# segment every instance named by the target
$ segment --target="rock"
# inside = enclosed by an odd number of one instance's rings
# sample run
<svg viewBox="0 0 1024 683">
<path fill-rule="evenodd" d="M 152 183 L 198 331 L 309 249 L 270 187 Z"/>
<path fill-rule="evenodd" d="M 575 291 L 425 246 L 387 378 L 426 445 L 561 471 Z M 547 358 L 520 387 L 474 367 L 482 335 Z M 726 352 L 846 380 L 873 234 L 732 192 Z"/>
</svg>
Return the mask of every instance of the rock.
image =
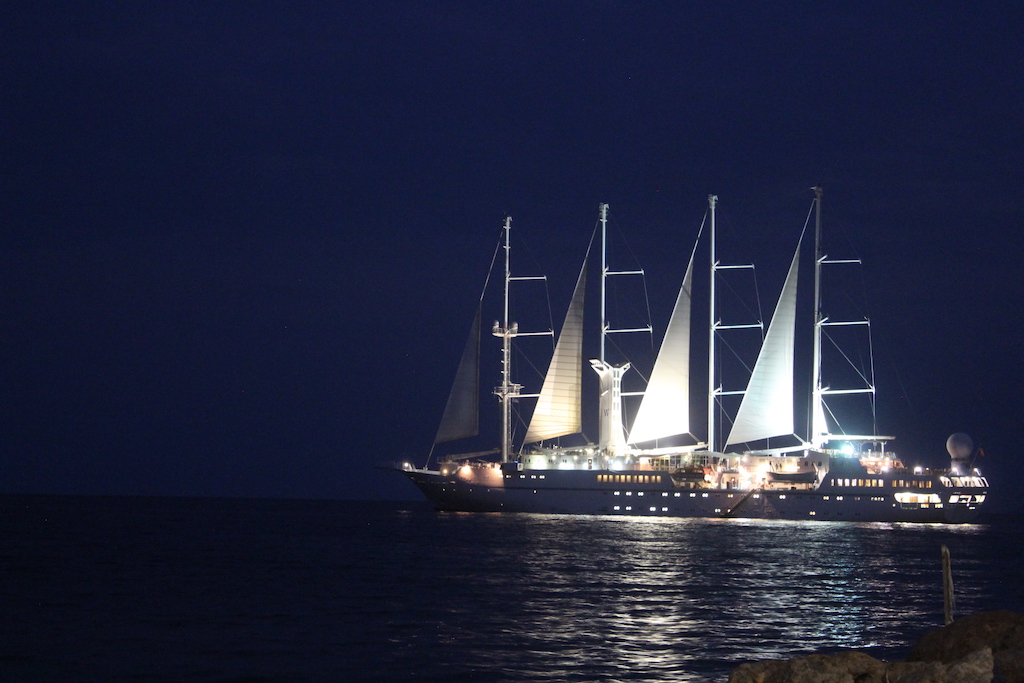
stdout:
<svg viewBox="0 0 1024 683">
<path fill-rule="evenodd" d="M 859 651 L 847 651 L 832 655 L 812 655 L 788 660 L 768 661 L 744 664 L 734 670 L 728 679 L 729 683 L 991 683 L 993 679 L 993 656 L 990 649 L 984 648 L 948 664 L 937 661 L 930 661 L 885 663 Z"/>
<path fill-rule="evenodd" d="M 1024 649 L 1012 649 L 994 653 L 995 667 L 995 680 L 999 683 L 1024 683 Z"/>
<path fill-rule="evenodd" d="M 974 614 L 959 618 L 947 626 L 933 630 L 925 634 L 912 649 L 907 661 L 921 661 L 934 660 L 948 662 L 965 657 L 969 653 L 990 647 L 994 660 L 994 680 L 1000 683 L 1024 683 L 1024 614 L 1003 610 Z"/>
<path fill-rule="evenodd" d="M 989 683 L 993 680 L 994 672 L 994 661 L 992 649 L 985 647 L 949 665 L 946 670 L 945 677 L 946 683 Z"/>
<path fill-rule="evenodd" d="M 884 663 L 862 652 L 851 650 L 831 655 L 816 654 L 789 660 L 779 660 L 750 663 L 742 665 L 733 671 L 729 679 L 730 683 L 882 683 L 885 667 Z"/>
<path fill-rule="evenodd" d="M 833 655 L 816 654 L 792 659 L 748 663 L 736 667 L 728 679 L 729 683 L 1024 683 L 1024 614 L 1004 610 L 965 616 L 944 627 L 926 633 L 913 648 L 906 662 L 885 663 L 857 650 L 844 651 Z"/>
</svg>

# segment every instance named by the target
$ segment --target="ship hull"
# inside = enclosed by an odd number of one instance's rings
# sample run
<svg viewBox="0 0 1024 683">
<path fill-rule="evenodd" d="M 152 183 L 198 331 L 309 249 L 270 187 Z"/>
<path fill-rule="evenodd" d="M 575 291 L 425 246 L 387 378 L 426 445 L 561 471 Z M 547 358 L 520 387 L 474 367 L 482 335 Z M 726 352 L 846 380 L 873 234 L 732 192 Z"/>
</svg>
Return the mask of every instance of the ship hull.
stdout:
<svg viewBox="0 0 1024 683">
<path fill-rule="evenodd" d="M 593 471 L 516 471 L 511 473 L 488 467 L 445 473 L 426 470 L 402 470 L 437 510 L 452 511 L 698 518 L 735 518 L 862 522 L 968 523 L 976 521 L 986 490 L 943 486 L 937 479 L 933 490 L 942 502 L 936 503 L 901 503 L 894 494 L 874 488 L 849 488 L 841 490 L 825 486 L 814 489 L 761 489 L 743 490 L 680 486 L 666 473 Z"/>
</svg>

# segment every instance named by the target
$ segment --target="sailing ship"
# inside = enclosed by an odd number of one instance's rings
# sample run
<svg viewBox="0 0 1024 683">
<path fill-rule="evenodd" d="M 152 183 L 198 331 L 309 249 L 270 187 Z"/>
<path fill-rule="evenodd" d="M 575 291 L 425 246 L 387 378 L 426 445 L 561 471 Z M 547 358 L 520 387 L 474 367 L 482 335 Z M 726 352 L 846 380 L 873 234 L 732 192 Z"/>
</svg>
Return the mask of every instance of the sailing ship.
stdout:
<svg viewBox="0 0 1024 683">
<path fill-rule="evenodd" d="M 716 195 L 708 198 L 710 273 L 708 344 L 707 440 L 687 445 L 658 447 L 658 440 L 690 434 L 690 345 L 693 323 L 694 247 L 655 363 L 628 433 L 624 427 L 622 381 L 630 363 L 613 365 L 604 358 L 607 334 L 644 329 L 611 330 L 605 308 L 606 279 L 617 273 L 607 268 L 607 204 L 600 205 L 601 251 L 601 355 L 589 363 L 599 378 L 599 441 L 581 446 L 550 445 L 554 439 L 582 431 L 583 316 L 587 258 L 582 267 L 540 391 L 529 395 L 512 378 L 511 348 L 516 337 L 551 333 L 523 332 L 509 318 L 509 287 L 525 277 L 512 276 L 509 217 L 503 226 L 504 311 L 491 333 L 502 342 L 501 383 L 495 390 L 501 413 L 500 446 L 493 451 L 441 457 L 433 469 L 404 463 L 398 467 L 438 510 L 669 517 L 721 517 L 832 521 L 969 523 L 976 519 L 988 493 L 988 482 L 975 466 L 976 453 L 969 437 L 959 433 L 948 438 L 949 467 L 938 470 L 906 466 L 891 448 L 892 436 L 842 433 L 830 397 L 862 393 L 874 396 L 873 376 L 860 388 L 832 388 L 822 380 L 822 344 L 831 326 L 869 325 L 865 320 L 833 320 L 822 313 L 822 267 L 860 261 L 829 259 L 822 251 L 821 188 L 817 187 L 804 231 L 814 214 L 813 344 L 808 435 L 801 439 L 794 435 L 794 371 L 797 322 L 797 287 L 802 235 L 744 390 L 725 391 L 716 372 L 716 348 L 723 331 L 752 325 L 724 325 L 717 316 L 715 288 L 719 270 L 741 267 L 723 265 L 716 259 Z M 478 435 L 480 306 L 476 316 L 434 444 Z M 532 417 L 518 451 L 512 443 L 513 405 L 523 398 L 537 398 Z M 723 440 L 722 399 L 728 394 L 742 397 Z M 770 439 L 796 442 L 769 449 Z"/>
</svg>

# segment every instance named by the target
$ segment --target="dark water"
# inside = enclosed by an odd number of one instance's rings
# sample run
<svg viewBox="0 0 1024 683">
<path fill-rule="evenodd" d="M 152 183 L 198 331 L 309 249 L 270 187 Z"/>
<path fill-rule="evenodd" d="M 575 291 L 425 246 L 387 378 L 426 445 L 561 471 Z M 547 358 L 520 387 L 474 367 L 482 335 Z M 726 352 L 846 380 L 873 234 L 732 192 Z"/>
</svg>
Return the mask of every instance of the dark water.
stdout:
<svg viewBox="0 0 1024 683">
<path fill-rule="evenodd" d="M 995 518 L 970 526 L 853 524 L 438 514 L 419 504 L 304 501 L 0 496 L 0 680 L 133 681 L 343 681 L 351 680 L 506 681 L 718 681 L 742 661 L 848 647 L 871 648 L 878 658 L 899 659 L 921 633 L 942 623 L 941 544 L 950 547 L 960 613 L 1000 608 L 1023 610 L 1021 518 Z"/>
</svg>

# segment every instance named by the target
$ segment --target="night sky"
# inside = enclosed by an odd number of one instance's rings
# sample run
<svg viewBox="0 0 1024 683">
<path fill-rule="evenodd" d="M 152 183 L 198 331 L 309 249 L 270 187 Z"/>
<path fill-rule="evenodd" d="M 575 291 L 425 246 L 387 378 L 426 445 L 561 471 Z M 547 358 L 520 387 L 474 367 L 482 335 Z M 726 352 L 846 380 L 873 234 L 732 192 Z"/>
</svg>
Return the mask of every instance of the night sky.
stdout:
<svg viewBox="0 0 1024 683">
<path fill-rule="evenodd" d="M 524 274 L 547 273 L 556 327 L 561 320 L 602 201 L 647 271 L 653 322 L 663 330 L 710 193 L 716 193 L 730 261 L 757 263 L 761 301 L 769 316 L 813 196 L 810 186 L 824 186 L 826 226 L 840 254 L 864 259 L 864 287 L 875 334 L 880 431 L 896 434 L 899 453 L 940 467 L 948 434 L 965 430 L 983 447 L 997 510 L 1019 508 L 1024 295 L 1022 291 L 1024 140 L 1024 13 L 1016 3 L 889 3 L 380 2 L 184 3 L 8 3 L 0 11 L 0 164 L 0 492 L 338 498 L 417 497 L 410 483 L 373 465 L 403 459 L 421 462 L 429 450 L 504 216 L 511 215 Z"/>
</svg>

